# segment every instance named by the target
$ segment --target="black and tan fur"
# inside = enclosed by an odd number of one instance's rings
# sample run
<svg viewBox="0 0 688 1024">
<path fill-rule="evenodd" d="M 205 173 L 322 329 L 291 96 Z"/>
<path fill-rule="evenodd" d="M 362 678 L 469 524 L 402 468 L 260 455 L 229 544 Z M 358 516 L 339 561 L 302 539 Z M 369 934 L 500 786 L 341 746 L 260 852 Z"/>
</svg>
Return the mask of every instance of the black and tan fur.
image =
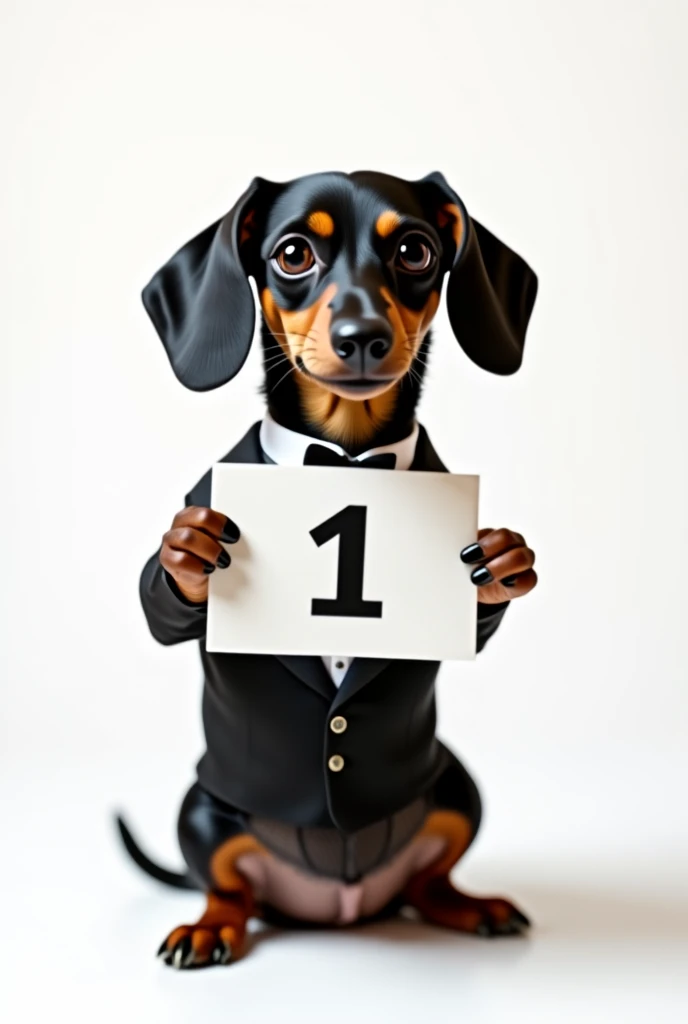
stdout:
<svg viewBox="0 0 688 1024">
<path fill-rule="evenodd" d="M 249 277 L 254 279 L 260 301 L 266 403 L 274 419 L 287 428 L 344 446 L 352 455 L 407 437 L 412 427 L 429 356 L 431 323 L 439 307 L 444 281 L 449 322 L 459 343 L 473 362 L 494 373 L 510 374 L 519 367 L 536 289 L 536 278 L 524 261 L 470 217 L 458 196 L 439 173 L 413 182 L 371 172 L 316 174 L 280 185 L 257 178 L 229 213 L 182 248 L 144 290 L 144 304 L 162 340 L 175 373 L 185 386 L 202 392 L 231 381 L 246 360 L 256 323 Z M 181 968 L 227 962 L 241 953 L 248 919 L 253 915 L 275 916 L 269 905 L 257 904 L 251 883 L 236 865 L 242 860 L 274 857 L 251 824 L 251 815 L 224 805 L 196 786 L 188 794 L 180 815 L 179 837 L 190 874 L 179 877 L 152 864 L 137 847 L 123 822 L 120 829 L 131 855 L 150 873 L 169 884 L 205 888 L 209 905 L 199 921 L 173 930 L 160 949 L 163 960 Z M 527 927 L 527 919 L 508 901 L 475 899 L 457 891 L 448 874 L 473 840 L 480 821 L 480 804 L 475 787 L 457 761 L 443 775 L 418 836 L 439 841 L 439 855 L 399 891 L 387 909 L 392 912 L 405 903 L 416 908 L 426 919 L 454 929 L 483 934 L 514 934 Z"/>
</svg>

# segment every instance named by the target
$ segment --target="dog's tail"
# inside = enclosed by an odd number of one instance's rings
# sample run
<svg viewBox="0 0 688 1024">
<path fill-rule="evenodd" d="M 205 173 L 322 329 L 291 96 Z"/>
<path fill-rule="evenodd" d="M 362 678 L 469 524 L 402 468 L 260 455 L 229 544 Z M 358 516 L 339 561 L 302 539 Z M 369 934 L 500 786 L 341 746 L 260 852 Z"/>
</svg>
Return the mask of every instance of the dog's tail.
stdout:
<svg viewBox="0 0 688 1024">
<path fill-rule="evenodd" d="M 124 820 L 120 815 L 116 815 L 116 823 L 125 849 L 135 863 L 147 874 L 162 883 L 178 889 L 191 890 L 198 890 L 199 886 L 194 881 L 189 873 L 177 873 L 164 868 L 153 862 L 142 850 L 137 844 Z"/>
</svg>

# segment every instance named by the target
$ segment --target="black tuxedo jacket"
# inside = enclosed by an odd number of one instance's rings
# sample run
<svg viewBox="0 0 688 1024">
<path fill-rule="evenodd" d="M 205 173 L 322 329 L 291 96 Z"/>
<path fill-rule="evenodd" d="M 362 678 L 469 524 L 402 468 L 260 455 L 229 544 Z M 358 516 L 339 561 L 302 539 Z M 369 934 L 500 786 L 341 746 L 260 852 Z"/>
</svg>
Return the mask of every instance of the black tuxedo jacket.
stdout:
<svg viewBox="0 0 688 1024">
<path fill-rule="evenodd" d="M 160 564 L 157 551 L 143 568 L 139 592 L 151 632 L 158 641 L 167 645 L 198 639 L 205 676 L 203 712 L 207 749 L 198 766 L 199 783 L 219 799 L 249 814 L 305 826 L 335 826 L 349 833 L 388 816 L 428 792 L 448 764 L 449 754 L 436 738 L 435 681 L 440 663 L 433 661 L 355 658 L 338 690 L 319 657 L 208 653 L 205 647 L 207 605 L 187 603 Z M 266 463 L 259 441 L 259 424 L 255 425 L 222 462 Z M 446 471 L 421 426 L 414 462 L 409 470 Z M 497 628 L 507 606 L 480 606 L 477 643 L 479 651 Z M 210 470 L 186 497 L 186 505 L 210 506 Z M 342 771 L 330 771 L 327 760 L 335 753 L 345 758 Z M 329 726 L 334 715 L 346 718 L 346 730 L 338 735 Z"/>
</svg>

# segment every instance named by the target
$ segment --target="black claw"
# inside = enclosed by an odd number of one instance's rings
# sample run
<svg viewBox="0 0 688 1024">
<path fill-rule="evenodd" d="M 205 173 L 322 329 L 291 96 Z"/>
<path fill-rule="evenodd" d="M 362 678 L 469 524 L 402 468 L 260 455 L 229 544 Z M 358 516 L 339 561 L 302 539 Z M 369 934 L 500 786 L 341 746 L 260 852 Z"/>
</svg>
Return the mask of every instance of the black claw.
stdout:
<svg viewBox="0 0 688 1024">
<path fill-rule="evenodd" d="M 223 942 L 223 952 L 220 958 L 219 963 L 225 965 L 229 963 L 232 958 L 232 947 Z"/>
<path fill-rule="evenodd" d="M 189 952 L 183 959 L 181 964 L 181 968 L 183 969 L 191 967 L 197 962 L 197 956 L 196 952 L 192 946 Z"/>
<path fill-rule="evenodd" d="M 159 958 L 165 959 L 169 956 L 169 952 L 167 944 L 167 938 L 161 944 L 156 954 L 156 957 Z"/>
<path fill-rule="evenodd" d="M 515 920 L 521 927 L 526 928 L 531 928 L 531 922 L 527 916 L 515 908 L 512 915 L 512 920 Z"/>
<path fill-rule="evenodd" d="M 220 536 L 221 540 L 227 543 L 236 543 L 240 537 L 240 531 L 238 527 L 231 519 L 227 518 L 225 526 Z"/>
<path fill-rule="evenodd" d="M 184 966 L 184 962 L 192 948 L 190 938 L 187 936 L 179 941 L 175 947 L 171 958 L 173 966 L 177 969 L 182 969 Z"/>
<path fill-rule="evenodd" d="M 215 571 L 215 566 L 210 563 L 205 563 L 203 569 L 204 574 L 209 575 Z"/>
<path fill-rule="evenodd" d="M 491 924 L 485 921 L 478 925 L 476 929 L 476 934 L 482 937 L 494 937 L 495 933 L 494 928 Z"/>
<path fill-rule="evenodd" d="M 231 556 L 223 549 L 217 559 L 217 567 L 221 569 L 227 568 L 231 562 Z"/>
<path fill-rule="evenodd" d="M 463 562 L 467 564 L 471 564 L 481 560 L 485 557 L 483 549 L 477 542 L 468 546 L 461 551 L 460 557 Z"/>
<path fill-rule="evenodd" d="M 512 587 L 516 584 L 517 580 L 517 574 L 513 574 L 501 580 L 503 586 Z"/>
<path fill-rule="evenodd" d="M 483 586 L 493 582 L 494 577 L 490 571 L 485 565 L 473 570 L 470 577 L 473 583 L 477 586 Z"/>
</svg>

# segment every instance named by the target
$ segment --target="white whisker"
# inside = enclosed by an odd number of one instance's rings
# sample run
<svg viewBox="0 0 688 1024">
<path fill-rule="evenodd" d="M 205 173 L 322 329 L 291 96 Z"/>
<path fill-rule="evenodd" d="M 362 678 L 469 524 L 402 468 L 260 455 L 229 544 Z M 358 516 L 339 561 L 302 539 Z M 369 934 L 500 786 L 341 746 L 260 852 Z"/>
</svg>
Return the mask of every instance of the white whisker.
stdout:
<svg viewBox="0 0 688 1024">
<path fill-rule="evenodd" d="M 280 379 L 270 390 L 270 393 L 273 393 L 280 384 L 292 373 L 296 370 L 296 366 L 294 364 Z"/>
</svg>

